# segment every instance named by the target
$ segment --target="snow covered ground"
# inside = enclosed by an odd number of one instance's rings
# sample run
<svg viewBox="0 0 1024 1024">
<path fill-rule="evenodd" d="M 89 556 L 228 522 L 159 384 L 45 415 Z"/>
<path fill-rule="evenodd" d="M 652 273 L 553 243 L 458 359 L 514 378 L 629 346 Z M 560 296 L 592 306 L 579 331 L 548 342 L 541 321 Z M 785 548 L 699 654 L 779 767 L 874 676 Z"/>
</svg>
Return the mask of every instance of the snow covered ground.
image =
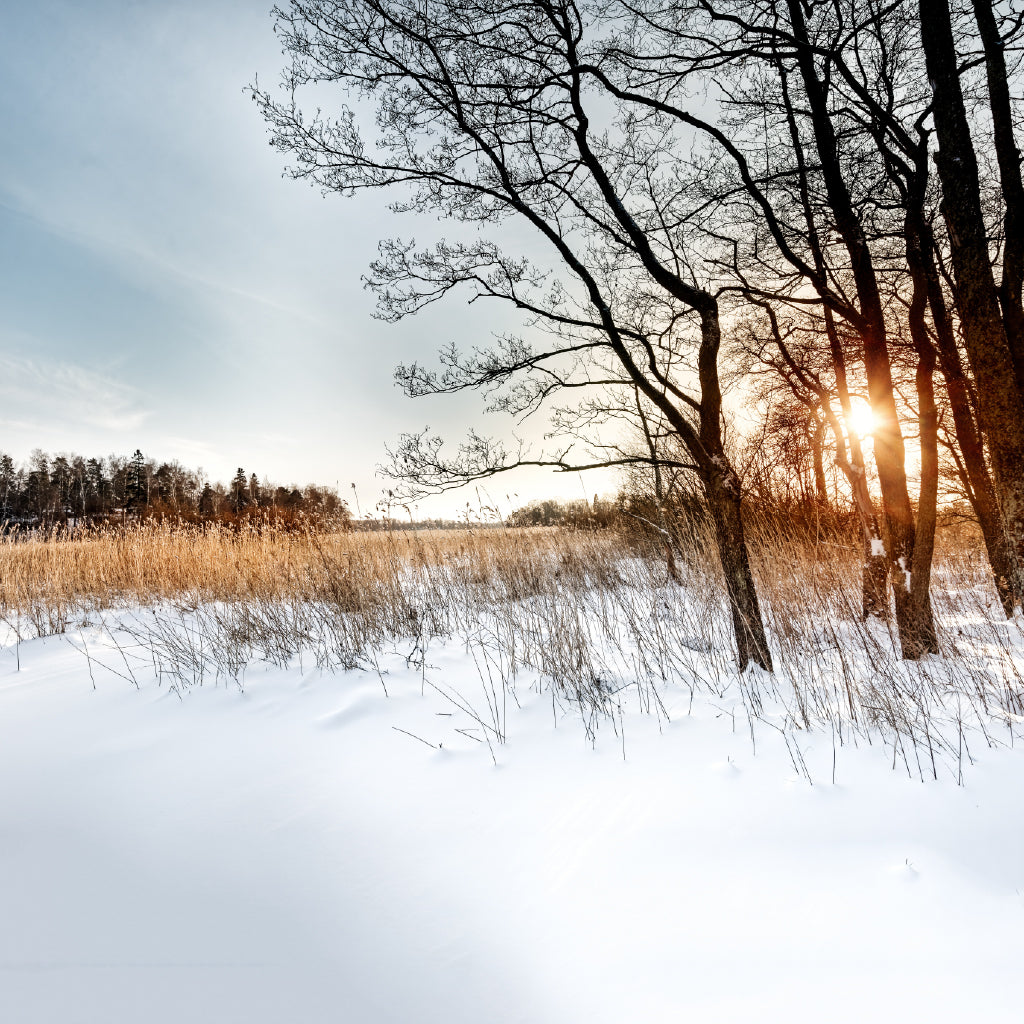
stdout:
<svg viewBox="0 0 1024 1024">
<path fill-rule="evenodd" d="M 667 719 L 628 708 L 589 740 L 576 712 L 520 680 L 504 715 L 507 742 L 488 746 L 474 718 L 428 684 L 448 686 L 487 721 L 487 701 L 473 660 L 456 641 L 429 650 L 427 680 L 398 653 L 380 659 L 380 672 L 252 665 L 242 679 L 176 691 L 136 665 L 130 674 L 97 629 L 0 648 L 0 1020 L 11 1024 L 421 1022 L 450 1024 L 675 1022 L 1024 1021 L 1024 814 L 1024 751 L 975 745 L 962 787 L 948 769 L 934 782 L 909 777 L 882 742 L 837 750 L 828 731 L 798 736 L 811 780 L 797 774 L 785 736 L 762 722 L 751 733 L 741 703 L 665 687 Z"/>
</svg>

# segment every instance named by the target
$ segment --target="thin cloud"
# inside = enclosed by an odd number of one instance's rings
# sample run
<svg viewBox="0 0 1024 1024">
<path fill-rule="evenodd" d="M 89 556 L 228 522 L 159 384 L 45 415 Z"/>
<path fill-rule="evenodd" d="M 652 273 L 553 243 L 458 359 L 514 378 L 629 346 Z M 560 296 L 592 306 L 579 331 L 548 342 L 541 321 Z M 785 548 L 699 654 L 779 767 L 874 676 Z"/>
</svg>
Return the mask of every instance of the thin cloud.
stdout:
<svg viewBox="0 0 1024 1024">
<path fill-rule="evenodd" d="M 190 466 L 216 461 L 220 454 L 218 448 L 209 442 L 186 437 L 173 436 L 165 438 L 166 448 L 174 457 L 185 462 Z"/>
<path fill-rule="evenodd" d="M 236 300 L 260 308 L 272 310 L 311 326 L 323 327 L 328 323 L 324 318 L 293 302 L 282 301 L 270 295 L 232 283 L 214 268 L 194 269 L 206 259 L 195 247 L 186 259 L 177 259 L 143 241 L 135 228 L 119 219 L 122 211 L 114 207 L 104 207 L 97 213 L 93 206 L 63 209 L 52 194 L 0 177 L 0 206 L 31 221 L 44 231 L 70 242 L 102 259 L 124 278 L 139 280 L 158 291 L 166 288 L 169 277 L 188 289 L 229 301 Z"/>
<path fill-rule="evenodd" d="M 0 354 L 0 400 L 5 410 L 4 426 L 26 428 L 39 428 L 62 424 L 70 430 L 86 427 L 115 432 L 135 431 L 141 427 L 151 413 L 143 406 L 142 396 L 135 388 L 77 364 L 64 361 L 41 363 L 29 358 Z"/>
</svg>

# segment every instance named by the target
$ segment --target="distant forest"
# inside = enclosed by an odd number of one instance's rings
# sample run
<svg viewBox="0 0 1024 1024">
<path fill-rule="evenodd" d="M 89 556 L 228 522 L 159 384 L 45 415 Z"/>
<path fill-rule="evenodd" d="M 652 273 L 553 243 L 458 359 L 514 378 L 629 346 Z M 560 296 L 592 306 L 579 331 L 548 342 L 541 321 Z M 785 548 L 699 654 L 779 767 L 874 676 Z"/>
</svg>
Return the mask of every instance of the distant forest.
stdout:
<svg viewBox="0 0 1024 1024">
<path fill-rule="evenodd" d="M 261 519 L 285 525 L 339 526 L 348 524 L 352 516 L 346 502 L 331 488 L 309 484 L 302 488 L 274 485 L 240 468 L 228 484 L 209 482 L 201 471 L 187 468 L 176 461 L 158 463 L 138 450 L 130 457 L 87 458 L 74 454 L 49 455 L 37 448 L 26 465 L 18 465 L 8 454 L 0 452 L 0 530 L 123 521 L 130 519 L 163 519 L 184 522 L 218 522 L 234 526 Z"/>
</svg>

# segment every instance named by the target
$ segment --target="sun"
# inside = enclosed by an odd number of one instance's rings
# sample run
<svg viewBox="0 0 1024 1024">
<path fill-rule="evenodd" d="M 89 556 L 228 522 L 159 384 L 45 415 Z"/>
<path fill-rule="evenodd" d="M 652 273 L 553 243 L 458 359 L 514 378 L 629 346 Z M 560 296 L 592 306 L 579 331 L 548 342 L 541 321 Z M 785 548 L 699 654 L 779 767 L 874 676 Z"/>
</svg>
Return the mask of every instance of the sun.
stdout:
<svg viewBox="0 0 1024 1024">
<path fill-rule="evenodd" d="M 860 399 L 854 399 L 848 421 L 848 427 L 862 439 L 872 434 L 876 425 L 876 418 L 867 402 Z"/>
</svg>

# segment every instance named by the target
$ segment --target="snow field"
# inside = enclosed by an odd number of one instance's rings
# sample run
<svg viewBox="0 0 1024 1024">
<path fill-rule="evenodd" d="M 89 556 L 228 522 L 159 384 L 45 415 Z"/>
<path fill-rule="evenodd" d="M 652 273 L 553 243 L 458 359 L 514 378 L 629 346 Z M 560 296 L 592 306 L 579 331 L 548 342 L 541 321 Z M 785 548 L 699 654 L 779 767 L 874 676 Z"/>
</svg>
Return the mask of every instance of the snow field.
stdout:
<svg viewBox="0 0 1024 1024">
<path fill-rule="evenodd" d="M 480 724 L 428 684 L 441 683 L 487 719 L 475 661 L 457 641 L 429 648 L 423 673 L 398 652 L 378 658 L 383 680 L 373 671 L 250 665 L 242 680 L 173 690 L 150 671 L 119 677 L 116 651 L 97 629 L 38 639 L 0 650 L 0 1019 L 21 1024 L 120 1022 L 537 1022 L 1021 1020 L 1019 966 L 1024 947 L 1024 831 L 1019 808 L 1024 772 L 1020 751 L 980 745 L 961 787 L 950 770 L 925 783 L 892 766 L 892 749 L 880 743 L 841 747 L 835 755 L 827 729 L 787 737 L 763 721 L 750 728 L 740 698 L 702 695 L 668 683 L 660 693 L 669 717 L 639 713 L 625 690 L 620 715 L 599 721 L 591 739 L 573 706 L 518 680 L 504 719 L 505 744 L 479 742 Z M 794 770 L 792 742 L 798 742 L 808 773 Z M 92 650 L 92 679 L 80 648 Z"/>
</svg>

